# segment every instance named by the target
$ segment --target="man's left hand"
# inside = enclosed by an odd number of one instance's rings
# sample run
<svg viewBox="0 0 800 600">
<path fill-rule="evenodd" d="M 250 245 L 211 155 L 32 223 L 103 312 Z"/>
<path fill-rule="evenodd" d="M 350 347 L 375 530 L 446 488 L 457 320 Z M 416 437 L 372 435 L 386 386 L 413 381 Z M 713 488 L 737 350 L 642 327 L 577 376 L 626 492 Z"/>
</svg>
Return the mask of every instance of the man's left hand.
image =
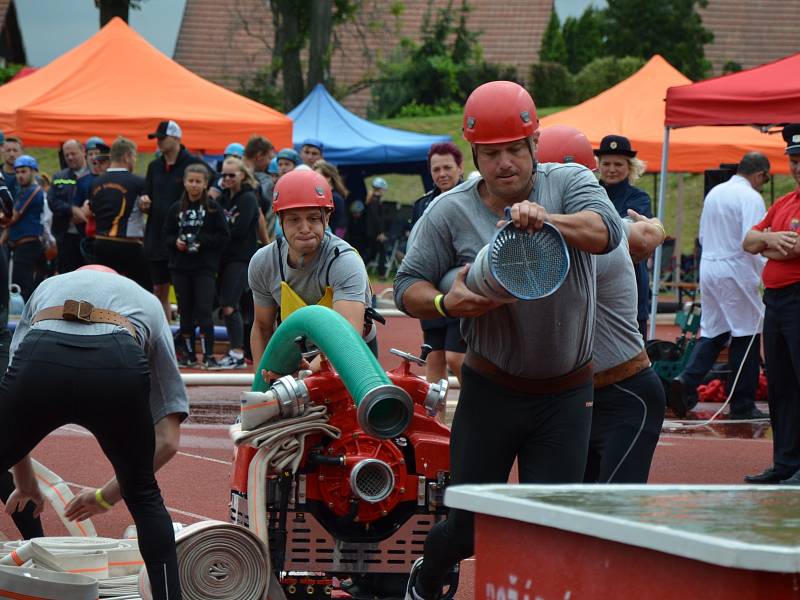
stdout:
<svg viewBox="0 0 800 600">
<path fill-rule="evenodd" d="M 32 502 L 35 506 L 33 516 L 37 517 L 42 513 L 45 503 L 45 498 L 35 483 L 32 486 L 18 487 L 11 493 L 6 503 L 5 510 L 7 514 L 11 515 L 16 512 L 24 510 L 28 502 Z"/>
<path fill-rule="evenodd" d="M 94 489 L 85 489 L 74 497 L 65 507 L 65 517 L 70 521 L 83 521 L 95 515 L 107 512 L 108 509 L 101 506 L 97 501 Z"/>
</svg>

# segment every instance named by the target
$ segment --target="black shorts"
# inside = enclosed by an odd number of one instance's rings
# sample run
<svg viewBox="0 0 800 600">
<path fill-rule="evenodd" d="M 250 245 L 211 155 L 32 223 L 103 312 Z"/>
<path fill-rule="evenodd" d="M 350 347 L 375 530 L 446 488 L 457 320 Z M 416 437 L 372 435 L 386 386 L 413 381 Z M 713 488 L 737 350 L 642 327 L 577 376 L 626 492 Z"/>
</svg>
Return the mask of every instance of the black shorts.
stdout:
<svg viewBox="0 0 800 600">
<path fill-rule="evenodd" d="M 467 349 L 467 345 L 461 336 L 459 319 L 447 319 L 443 326 L 426 329 L 423 329 L 423 337 L 424 343 L 430 345 L 433 351 L 443 350 L 448 352 L 465 353 Z"/>
<path fill-rule="evenodd" d="M 167 260 L 148 260 L 148 266 L 150 274 L 150 278 L 153 285 L 169 284 L 171 281 L 170 273 Z"/>
</svg>

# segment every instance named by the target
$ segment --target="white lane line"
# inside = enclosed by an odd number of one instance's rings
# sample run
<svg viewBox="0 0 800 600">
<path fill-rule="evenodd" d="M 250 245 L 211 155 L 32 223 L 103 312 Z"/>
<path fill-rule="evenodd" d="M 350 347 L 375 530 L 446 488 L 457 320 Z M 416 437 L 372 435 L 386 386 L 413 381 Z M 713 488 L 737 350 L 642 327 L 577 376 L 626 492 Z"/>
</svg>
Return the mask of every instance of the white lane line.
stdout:
<svg viewBox="0 0 800 600">
<path fill-rule="evenodd" d="M 179 455 L 206 461 L 212 462 L 229 466 L 231 465 L 231 461 L 226 461 L 209 457 L 199 455 L 180 451 L 176 452 Z"/>
</svg>

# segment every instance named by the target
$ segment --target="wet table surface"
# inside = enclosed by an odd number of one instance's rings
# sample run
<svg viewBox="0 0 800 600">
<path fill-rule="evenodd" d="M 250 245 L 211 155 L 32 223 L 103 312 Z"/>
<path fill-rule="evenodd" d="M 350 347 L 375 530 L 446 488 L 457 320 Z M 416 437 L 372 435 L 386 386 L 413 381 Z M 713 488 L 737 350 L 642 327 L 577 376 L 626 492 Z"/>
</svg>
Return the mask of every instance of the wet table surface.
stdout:
<svg viewBox="0 0 800 600">
<path fill-rule="evenodd" d="M 531 486 L 485 485 L 481 486 L 455 486 L 447 490 L 446 505 L 484 514 L 546 526 L 704 561 L 724 566 L 789 573 L 800 572 L 800 489 L 777 486 L 615 485 Z"/>
</svg>

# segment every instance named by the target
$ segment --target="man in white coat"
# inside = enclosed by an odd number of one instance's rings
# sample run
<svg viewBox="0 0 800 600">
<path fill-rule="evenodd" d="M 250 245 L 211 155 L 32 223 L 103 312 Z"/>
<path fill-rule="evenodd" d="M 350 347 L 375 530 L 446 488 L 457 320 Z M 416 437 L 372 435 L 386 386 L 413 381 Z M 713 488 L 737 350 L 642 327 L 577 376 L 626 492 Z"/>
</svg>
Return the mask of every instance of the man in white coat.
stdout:
<svg viewBox="0 0 800 600">
<path fill-rule="evenodd" d="M 706 196 L 701 216 L 699 238 L 702 249 L 700 268 L 700 288 L 702 304 L 700 338 L 683 372 L 672 381 L 668 404 L 680 418 L 697 403 L 696 389 L 713 365 L 723 347 L 730 341 L 730 359 L 731 375 L 728 382 L 728 391 L 741 367 L 741 372 L 731 400 L 729 419 L 752 419 L 766 417 L 755 405 L 755 394 L 758 387 L 762 306 L 759 287 L 764 258 L 742 251 L 742 242 L 748 231 L 763 219 L 766 209 L 760 190 L 770 179 L 770 163 L 762 153 L 751 152 L 744 155 L 738 166 L 737 173 L 730 180 L 714 187 Z"/>
</svg>

